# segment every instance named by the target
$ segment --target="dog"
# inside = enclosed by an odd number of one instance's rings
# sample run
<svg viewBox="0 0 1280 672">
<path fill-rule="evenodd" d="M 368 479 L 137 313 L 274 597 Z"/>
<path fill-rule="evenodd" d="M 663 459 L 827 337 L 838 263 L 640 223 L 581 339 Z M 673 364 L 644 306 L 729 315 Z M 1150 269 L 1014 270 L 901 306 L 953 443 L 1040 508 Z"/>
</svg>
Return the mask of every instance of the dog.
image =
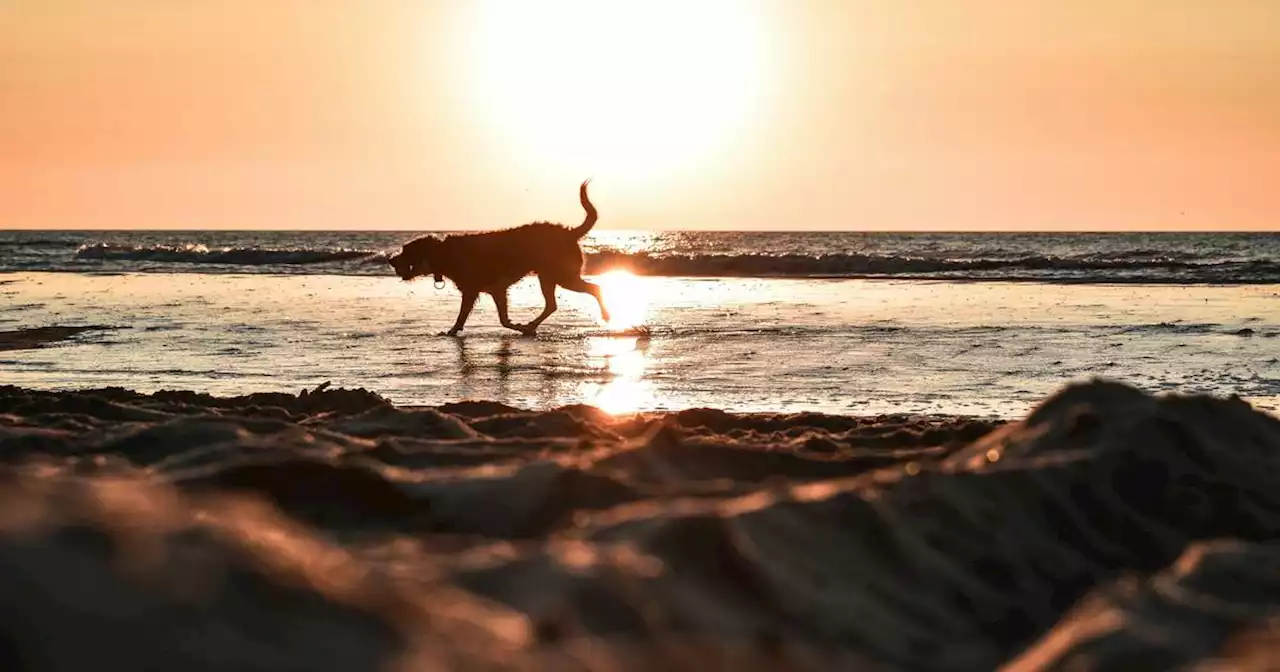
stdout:
<svg viewBox="0 0 1280 672">
<path fill-rule="evenodd" d="M 492 296 L 502 326 L 530 337 L 557 308 L 555 293 L 557 286 L 573 291 L 592 295 L 598 303 L 603 319 L 607 322 L 610 318 L 599 286 L 581 278 L 585 258 L 578 242 L 591 231 L 597 220 L 597 211 L 588 198 L 588 179 L 580 185 L 579 198 L 586 215 L 582 224 L 574 228 L 547 222 L 536 222 L 505 230 L 463 235 L 450 235 L 441 239 L 431 236 L 420 237 L 403 245 L 401 251 L 387 260 L 404 282 L 431 274 L 438 286 L 447 278 L 452 281 L 462 294 L 460 309 L 456 321 L 448 335 L 457 336 L 462 330 L 480 294 L 486 293 Z M 530 274 L 537 274 L 545 302 L 544 310 L 526 325 L 512 323 L 509 318 L 507 297 L 510 286 Z"/>
</svg>

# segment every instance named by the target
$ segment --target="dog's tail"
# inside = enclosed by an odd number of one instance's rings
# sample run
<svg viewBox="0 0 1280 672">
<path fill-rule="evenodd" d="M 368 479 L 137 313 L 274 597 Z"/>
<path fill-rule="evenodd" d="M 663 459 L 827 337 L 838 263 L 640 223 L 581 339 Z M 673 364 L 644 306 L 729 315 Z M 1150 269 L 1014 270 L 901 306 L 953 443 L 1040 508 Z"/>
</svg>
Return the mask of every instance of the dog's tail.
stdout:
<svg viewBox="0 0 1280 672">
<path fill-rule="evenodd" d="M 571 230 L 576 238 L 580 239 L 588 234 L 594 226 L 597 220 L 597 211 L 590 201 L 588 195 L 587 188 L 590 178 L 581 184 L 580 189 L 580 202 L 586 212 L 586 216 L 582 224 Z"/>
</svg>

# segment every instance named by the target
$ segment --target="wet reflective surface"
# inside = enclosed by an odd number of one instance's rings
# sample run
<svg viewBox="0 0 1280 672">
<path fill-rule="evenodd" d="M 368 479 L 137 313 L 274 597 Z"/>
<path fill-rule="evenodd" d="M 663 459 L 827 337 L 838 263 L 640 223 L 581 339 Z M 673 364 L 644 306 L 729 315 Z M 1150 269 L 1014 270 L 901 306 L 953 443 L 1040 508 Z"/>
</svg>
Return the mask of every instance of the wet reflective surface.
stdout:
<svg viewBox="0 0 1280 672">
<path fill-rule="evenodd" d="M 816 410 L 846 413 L 924 412 L 1017 415 L 1067 382 L 1098 375 L 1134 383 L 1148 390 L 1239 394 L 1270 410 L 1280 405 L 1280 289 L 1275 286 L 1116 286 L 839 280 L 598 277 L 615 314 L 613 324 L 601 325 L 593 298 L 560 289 L 558 310 L 532 339 L 500 327 L 489 297 L 482 297 L 460 339 L 439 335 L 451 325 L 459 305 L 456 289 L 434 290 L 429 282 L 404 283 L 392 277 L 22 273 L 5 275 L 0 286 L 0 331 L 55 325 L 107 325 L 113 328 L 40 349 L 0 352 L 0 382 L 38 388 L 121 386 L 138 390 L 191 389 L 221 394 L 297 390 L 330 380 L 334 386 L 366 387 L 402 404 L 434 404 L 463 399 L 486 399 L 534 409 L 586 402 L 613 412 L 705 406 L 744 411 Z M 543 307 L 535 281 L 526 279 L 511 291 L 513 320 L 526 322 Z"/>
</svg>

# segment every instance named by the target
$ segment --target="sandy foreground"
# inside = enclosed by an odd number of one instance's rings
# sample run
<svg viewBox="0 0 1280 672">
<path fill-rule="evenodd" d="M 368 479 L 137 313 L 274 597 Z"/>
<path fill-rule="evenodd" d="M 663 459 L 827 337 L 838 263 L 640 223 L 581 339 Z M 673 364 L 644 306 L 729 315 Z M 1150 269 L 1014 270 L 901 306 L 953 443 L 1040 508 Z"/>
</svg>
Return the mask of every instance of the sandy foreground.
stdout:
<svg viewBox="0 0 1280 672">
<path fill-rule="evenodd" d="M 1280 628 L 1280 421 L 1238 400 L 1151 396 L 1120 384 L 1097 382 L 1065 388 L 1017 423 L 923 416 L 738 415 L 703 409 L 615 418 L 585 405 L 533 413 L 490 402 L 467 401 L 433 408 L 396 408 L 371 391 L 337 389 L 220 399 L 191 392 L 135 393 L 119 389 L 55 393 L 0 386 L 0 635 L 0 670 L 83 670 L 109 661 L 125 669 L 258 670 L 587 670 L 1074 669 L 1275 669 Z"/>
</svg>

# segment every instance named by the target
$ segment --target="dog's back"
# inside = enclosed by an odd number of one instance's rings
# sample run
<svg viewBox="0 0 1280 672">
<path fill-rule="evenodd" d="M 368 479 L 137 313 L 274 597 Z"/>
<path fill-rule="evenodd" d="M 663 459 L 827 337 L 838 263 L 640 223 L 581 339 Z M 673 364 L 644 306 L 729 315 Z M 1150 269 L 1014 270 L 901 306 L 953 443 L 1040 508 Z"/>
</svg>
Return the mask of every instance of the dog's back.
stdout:
<svg viewBox="0 0 1280 672">
<path fill-rule="evenodd" d="M 548 223 L 533 223 L 506 230 L 447 237 L 442 244 L 446 258 L 459 261 L 443 271 L 461 287 L 473 285 L 479 288 L 507 286 L 532 273 L 556 277 L 567 271 L 577 274 L 583 268 L 584 259 L 576 237 L 570 229 L 561 225 Z"/>
<path fill-rule="evenodd" d="M 460 287 L 469 286 L 479 289 L 509 286 L 532 272 L 555 282 L 579 277 L 585 262 L 579 243 L 580 239 L 589 233 L 598 219 L 598 214 L 587 194 L 588 181 L 580 185 L 580 202 L 586 213 L 583 223 L 573 228 L 547 222 L 537 222 L 499 231 L 449 236 L 442 241 L 443 257 L 457 262 L 442 271 Z"/>
</svg>

